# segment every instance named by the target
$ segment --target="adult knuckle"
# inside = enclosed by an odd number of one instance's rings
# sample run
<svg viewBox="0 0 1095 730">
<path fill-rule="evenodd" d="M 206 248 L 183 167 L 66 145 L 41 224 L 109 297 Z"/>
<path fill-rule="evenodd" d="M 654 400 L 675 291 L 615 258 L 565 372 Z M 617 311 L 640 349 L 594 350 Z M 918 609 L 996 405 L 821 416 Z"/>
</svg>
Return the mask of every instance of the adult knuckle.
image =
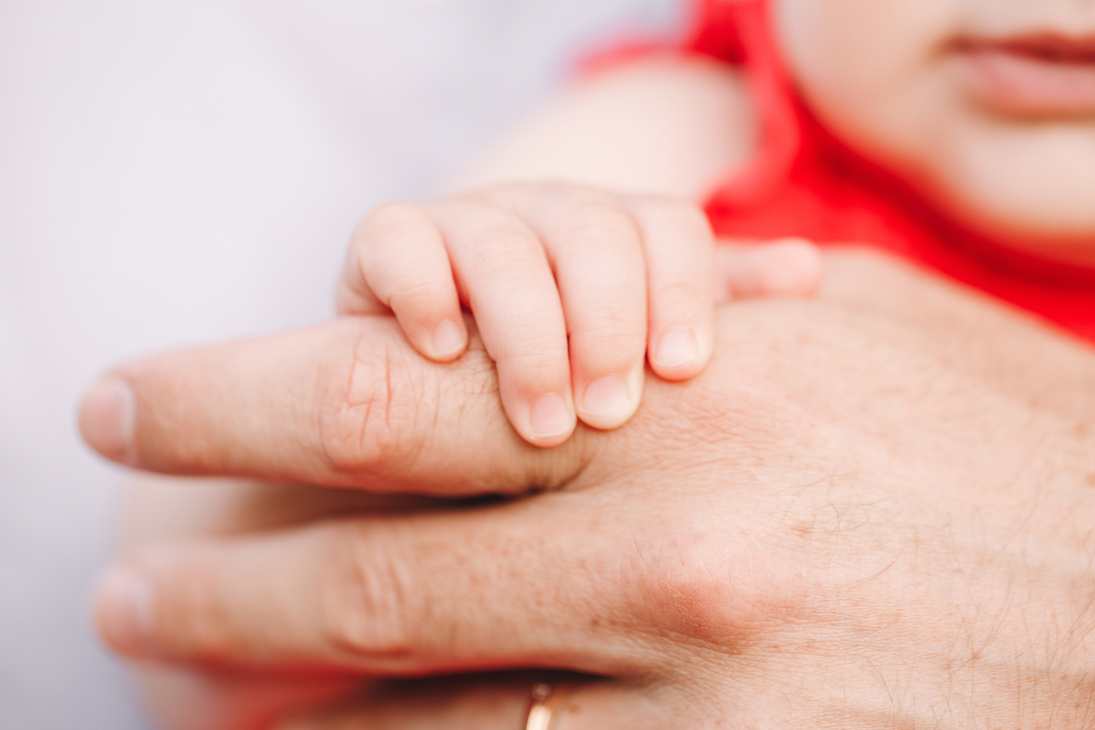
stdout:
<svg viewBox="0 0 1095 730">
<path fill-rule="evenodd" d="M 794 621 L 803 608 L 796 598 L 799 589 L 793 577 L 780 567 L 772 556 L 750 544 L 746 538 L 730 539 L 716 529 L 706 530 L 695 525 L 681 525 L 675 529 L 665 530 L 636 543 L 634 593 L 635 600 L 653 613 L 653 624 L 662 632 L 684 637 L 719 651 L 738 652 Z"/>
<path fill-rule="evenodd" d="M 223 593 L 218 589 L 214 572 L 205 561 L 198 560 L 189 565 L 182 565 L 174 577 L 163 608 L 157 613 L 157 634 L 172 656 L 189 660 L 217 662 L 240 657 L 243 648 L 241 638 L 233 629 L 228 610 L 223 600 Z"/>
<path fill-rule="evenodd" d="M 333 351 L 322 365 L 317 378 L 321 392 L 316 401 L 319 407 L 317 418 L 319 447 L 332 472 L 353 483 L 386 468 L 395 469 L 414 458 L 421 446 L 416 427 L 420 400 L 416 394 L 423 386 L 413 378 L 414 371 L 391 341 L 381 337 L 366 337 L 363 333 L 346 352 Z"/>
<path fill-rule="evenodd" d="M 732 596 L 729 577 L 724 566 L 720 566 L 714 555 L 703 547 L 696 531 L 680 530 L 673 534 L 661 534 L 637 547 L 637 557 L 640 561 L 638 578 L 635 582 L 638 600 L 653 609 L 659 616 L 658 624 L 677 633 L 699 638 L 730 622 L 726 620 Z"/>
<path fill-rule="evenodd" d="M 319 580 L 320 632 L 329 646 L 358 658 L 400 657 L 409 654 L 414 648 L 412 629 L 417 625 L 414 601 L 413 564 L 396 546 L 402 544 L 395 523 L 383 525 L 375 521 L 354 521 L 334 534 Z"/>
</svg>

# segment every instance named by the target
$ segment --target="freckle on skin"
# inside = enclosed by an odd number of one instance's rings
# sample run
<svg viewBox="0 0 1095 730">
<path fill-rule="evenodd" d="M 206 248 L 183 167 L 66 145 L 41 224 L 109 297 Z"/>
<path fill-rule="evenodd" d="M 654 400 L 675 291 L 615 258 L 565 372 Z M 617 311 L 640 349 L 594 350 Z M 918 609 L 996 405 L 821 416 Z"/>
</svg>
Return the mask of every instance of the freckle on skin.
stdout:
<svg viewBox="0 0 1095 730">
<path fill-rule="evenodd" d="M 1087 485 L 1090 486 L 1095 487 L 1095 473 L 1091 473 L 1087 475 L 1085 480 Z"/>
</svg>

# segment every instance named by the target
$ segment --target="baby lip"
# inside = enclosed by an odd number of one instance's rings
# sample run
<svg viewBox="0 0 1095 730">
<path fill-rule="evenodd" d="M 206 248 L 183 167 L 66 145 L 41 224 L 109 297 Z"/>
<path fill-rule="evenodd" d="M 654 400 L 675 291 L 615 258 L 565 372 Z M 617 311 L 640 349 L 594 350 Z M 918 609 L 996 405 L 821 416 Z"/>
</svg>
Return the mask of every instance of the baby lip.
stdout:
<svg viewBox="0 0 1095 730">
<path fill-rule="evenodd" d="M 1073 36 L 1056 33 L 1036 33 L 997 39 L 967 39 L 959 42 L 959 49 L 968 52 L 991 52 L 1011 54 L 1049 63 L 1071 64 L 1082 65 L 1095 64 L 1095 35 Z"/>
<path fill-rule="evenodd" d="M 1095 113 L 1095 35 L 1067 36 L 1054 33 L 1040 33 L 985 39 L 973 39 L 958 42 L 954 56 L 959 80 L 971 97 L 996 112 L 1033 118 L 1061 119 L 1068 117 L 1088 118 Z"/>
</svg>

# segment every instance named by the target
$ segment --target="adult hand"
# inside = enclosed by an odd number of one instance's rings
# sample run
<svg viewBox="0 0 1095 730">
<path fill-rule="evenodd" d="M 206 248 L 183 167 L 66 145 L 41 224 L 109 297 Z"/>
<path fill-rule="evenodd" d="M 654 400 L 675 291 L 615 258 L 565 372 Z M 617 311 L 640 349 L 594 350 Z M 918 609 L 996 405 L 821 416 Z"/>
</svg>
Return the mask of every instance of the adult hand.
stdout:
<svg viewBox="0 0 1095 730">
<path fill-rule="evenodd" d="M 84 423 L 91 442 L 136 464 L 189 473 L 224 472 L 430 492 L 450 482 L 465 491 L 510 491 L 531 484 L 558 489 L 517 501 L 384 517 L 346 516 L 250 537 L 165 544 L 133 554 L 100 597 L 100 627 L 116 648 L 139 658 L 243 667 L 313 668 L 406 676 L 520 667 L 552 667 L 607 677 L 574 692 L 558 730 L 623 726 L 656 727 L 948 726 L 1083 727 L 1095 712 L 1095 649 L 1092 645 L 1095 439 L 1088 428 L 1095 400 L 1095 359 L 1090 350 L 898 265 L 859 255 L 833 265 L 834 285 L 824 302 L 750 302 L 720 312 L 718 353 L 708 372 L 687 386 L 652 384 L 637 418 L 618 433 L 584 433 L 561 450 L 537 453 L 509 435 L 490 391 L 490 367 L 473 356 L 454 368 L 412 361 L 382 322 L 346 322 L 295 336 L 147 362 L 123 371 L 137 406 L 131 440 L 105 435 L 108 426 L 124 425 L 124 395 L 91 402 Z M 453 726 L 486 693 L 517 715 L 525 698 L 518 688 L 485 686 L 437 700 L 364 697 L 361 706 L 316 721 L 319 728 L 368 712 L 371 727 Z M 358 393 L 378 394 L 387 418 L 367 415 L 364 439 L 332 438 Z M 332 392 L 316 374 L 347 360 L 356 376 Z"/>
<path fill-rule="evenodd" d="M 388 315 L 344 318 L 322 326 L 277 337 L 160 356 L 124 366 L 97 384 L 83 401 L 79 420 L 85 439 L 104 456 L 144 470 L 178 474 L 258 477 L 330 486 L 365 487 L 374 492 L 420 492 L 454 496 L 499 492 L 524 492 L 535 486 L 554 487 L 571 477 L 583 458 L 577 442 L 549 452 L 525 446 L 504 419 L 493 366 L 480 345 L 454 366 L 422 363 Z M 719 299 L 810 296 L 821 278 L 821 261 L 816 247 L 796 238 L 759 245 L 719 248 Z"/>
</svg>

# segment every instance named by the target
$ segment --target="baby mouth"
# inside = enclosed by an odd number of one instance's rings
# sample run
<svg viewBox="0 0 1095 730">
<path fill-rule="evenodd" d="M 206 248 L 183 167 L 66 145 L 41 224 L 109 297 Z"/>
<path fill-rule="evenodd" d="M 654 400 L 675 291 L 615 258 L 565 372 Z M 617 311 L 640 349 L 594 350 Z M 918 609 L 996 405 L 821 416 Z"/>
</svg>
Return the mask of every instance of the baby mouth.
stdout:
<svg viewBox="0 0 1095 730">
<path fill-rule="evenodd" d="M 966 39 L 957 43 L 955 48 L 962 80 L 973 97 L 997 111 L 1012 114 L 1039 116 L 1065 116 L 1095 114 L 1095 36 L 1071 37 L 1053 34 L 1040 34 L 995 40 Z"/>
</svg>

